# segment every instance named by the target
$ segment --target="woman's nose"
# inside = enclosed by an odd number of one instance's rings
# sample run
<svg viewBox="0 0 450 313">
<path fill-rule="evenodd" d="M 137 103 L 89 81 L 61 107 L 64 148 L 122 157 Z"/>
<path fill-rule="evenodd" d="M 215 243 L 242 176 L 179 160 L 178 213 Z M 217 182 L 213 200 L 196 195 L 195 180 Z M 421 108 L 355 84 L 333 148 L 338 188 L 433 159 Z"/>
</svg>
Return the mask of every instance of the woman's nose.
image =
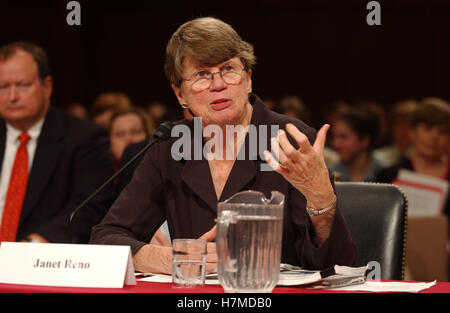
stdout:
<svg viewBox="0 0 450 313">
<path fill-rule="evenodd" d="M 227 85 L 222 77 L 221 73 L 219 72 L 215 72 L 217 73 L 212 73 L 210 89 L 213 90 L 220 90 L 226 88 Z"/>
</svg>

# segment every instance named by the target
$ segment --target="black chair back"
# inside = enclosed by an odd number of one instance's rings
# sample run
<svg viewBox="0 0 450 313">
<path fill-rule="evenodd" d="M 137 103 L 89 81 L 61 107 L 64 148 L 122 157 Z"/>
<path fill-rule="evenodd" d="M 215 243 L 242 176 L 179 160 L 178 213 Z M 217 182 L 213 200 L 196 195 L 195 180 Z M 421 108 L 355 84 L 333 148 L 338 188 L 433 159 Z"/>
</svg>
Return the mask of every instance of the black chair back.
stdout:
<svg viewBox="0 0 450 313">
<path fill-rule="evenodd" d="M 406 244 L 407 210 L 407 198 L 400 188 L 392 184 L 385 184 L 361 182 L 335 182 L 338 201 L 338 205 L 344 217 L 351 232 L 356 245 L 356 261 L 354 266 L 364 266 L 373 261 L 377 261 L 380 265 L 381 279 L 400 280 L 404 279 Z"/>
</svg>

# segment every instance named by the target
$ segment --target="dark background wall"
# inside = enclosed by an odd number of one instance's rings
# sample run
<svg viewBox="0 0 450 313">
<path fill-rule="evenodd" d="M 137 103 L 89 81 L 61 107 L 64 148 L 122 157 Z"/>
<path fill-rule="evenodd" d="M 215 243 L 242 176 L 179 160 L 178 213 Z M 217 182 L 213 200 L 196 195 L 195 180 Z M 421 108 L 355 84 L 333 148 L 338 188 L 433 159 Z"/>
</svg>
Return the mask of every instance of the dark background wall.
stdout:
<svg viewBox="0 0 450 313">
<path fill-rule="evenodd" d="M 66 20 L 68 0 L 47 1 L 0 0 L 0 44 L 23 39 L 41 44 L 49 53 L 55 84 L 53 104 L 62 107 L 74 101 L 83 102 L 87 107 L 101 91 L 124 91 L 138 106 L 156 100 L 164 102 L 178 113 L 178 103 L 163 73 L 164 52 L 167 41 L 179 25 L 192 18 L 211 15 L 220 18 L 234 26 L 243 38 L 254 45 L 258 61 L 253 77 L 253 91 L 263 98 L 276 98 L 288 94 L 298 95 L 317 116 L 322 108 L 336 100 L 376 100 L 386 107 L 399 99 L 437 96 L 450 101 L 450 0 L 399 0 L 381 1 L 381 26 L 368 26 L 366 22 L 366 0 L 325 1 L 321 0 L 201 1 L 139 1 L 133 0 L 111 1 L 81 0 L 81 26 L 68 26 Z"/>
</svg>

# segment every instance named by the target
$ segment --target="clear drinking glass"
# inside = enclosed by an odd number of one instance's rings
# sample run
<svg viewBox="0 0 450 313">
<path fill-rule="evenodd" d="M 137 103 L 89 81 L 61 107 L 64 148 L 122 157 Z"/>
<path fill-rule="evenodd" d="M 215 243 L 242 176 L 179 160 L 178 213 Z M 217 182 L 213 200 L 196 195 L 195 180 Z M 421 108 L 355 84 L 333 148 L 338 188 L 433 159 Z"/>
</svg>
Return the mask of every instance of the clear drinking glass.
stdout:
<svg viewBox="0 0 450 313">
<path fill-rule="evenodd" d="M 174 288 L 186 288 L 204 285 L 205 279 L 206 259 L 207 245 L 206 241 L 197 239 L 174 239 L 172 247 L 172 280 Z"/>
</svg>

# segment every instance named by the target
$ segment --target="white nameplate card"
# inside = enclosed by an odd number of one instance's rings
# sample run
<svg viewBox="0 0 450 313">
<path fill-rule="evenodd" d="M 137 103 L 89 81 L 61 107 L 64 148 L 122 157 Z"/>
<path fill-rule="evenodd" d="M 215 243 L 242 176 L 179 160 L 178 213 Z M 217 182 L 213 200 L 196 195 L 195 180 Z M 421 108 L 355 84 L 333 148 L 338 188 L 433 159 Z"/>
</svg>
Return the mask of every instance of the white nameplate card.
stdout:
<svg viewBox="0 0 450 313">
<path fill-rule="evenodd" d="M 111 288 L 121 288 L 125 285 L 136 285 L 130 246 L 68 244 L 3 242 L 0 247 L 0 283 L 51 286 L 82 287 Z"/>
</svg>

